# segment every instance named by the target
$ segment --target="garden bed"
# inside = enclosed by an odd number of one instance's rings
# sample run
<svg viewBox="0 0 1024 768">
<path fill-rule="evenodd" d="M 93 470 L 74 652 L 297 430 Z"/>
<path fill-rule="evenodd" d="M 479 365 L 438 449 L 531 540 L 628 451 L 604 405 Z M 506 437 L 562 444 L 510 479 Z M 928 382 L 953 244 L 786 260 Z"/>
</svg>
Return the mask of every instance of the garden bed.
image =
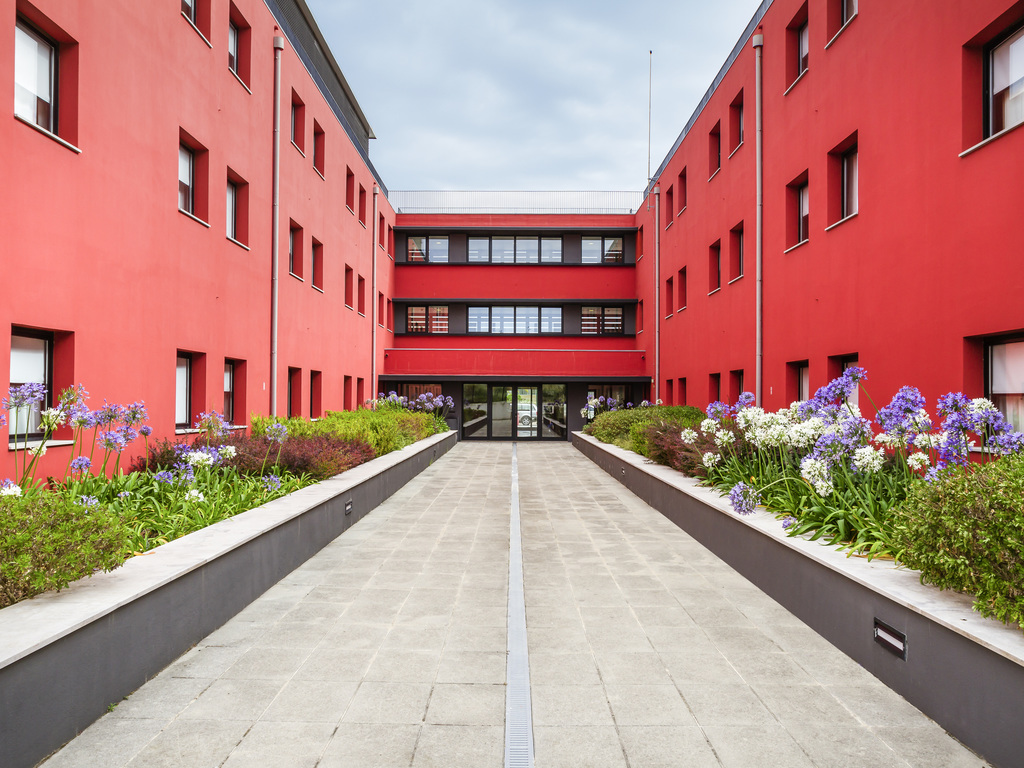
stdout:
<svg viewBox="0 0 1024 768">
<path fill-rule="evenodd" d="M 116 570 L 77 581 L 64 591 L 44 594 L 0 610 L 0 740 L 4 768 L 31 767 L 80 732 L 104 712 L 238 612 L 373 509 L 455 444 L 457 434 L 448 431 L 368 462 L 332 478 L 173 541 L 130 560 Z"/>
<path fill-rule="evenodd" d="M 778 519 L 764 510 L 742 517 L 732 511 L 728 498 L 667 467 L 648 462 L 644 457 L 575 432 L 572 445 L 858 663 L 995 766 L 1018 766 L 1024 751 L 1024 730 L 1020 726 L 1020 714 L 1024 709 L 1024 632 L 974 613 L 971 597 L 921 585 L 918 574 L 885 561 L 849 557 L 835 548 L 785 534 Z M 905 653 L 899 656 L 886 638 L 903 639 Z M 876 624 L 881 623 L 882 637 L 876 640 Z"/>
</svg>

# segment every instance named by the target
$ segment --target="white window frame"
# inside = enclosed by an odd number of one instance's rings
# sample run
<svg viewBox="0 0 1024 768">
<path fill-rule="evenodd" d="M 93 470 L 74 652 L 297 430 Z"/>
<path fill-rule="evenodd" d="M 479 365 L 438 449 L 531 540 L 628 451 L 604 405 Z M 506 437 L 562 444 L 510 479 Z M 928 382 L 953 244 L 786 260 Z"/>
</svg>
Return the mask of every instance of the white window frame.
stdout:
<svg viewBox="0 0 1024 768">
<path fill-rule="evenodd" d="M 27 330 L 13 329 L 11 335 L 10 372 L 10 384 L 12 388 L 31 383 L 43 384 L 46 389 L 46 396 L 42 404 L 37 404 L 7 411 L 9 436 L 11 440 L 38 437 L 42 434 L 40 418 L 40 410 L 49 407 L 53 399 L 53 337 L 51 333 Z"/>
<path fill-rule="evenodd" d="M 842 170 L 841 177 L 842 188 L 841 197 L 841 218 L 852 216 L 859 212 L 859 158 L 858 147 L 855 145 L 841 155 L 841 166 Z"/>
<path fill-rule="evenodd" d="M 238 68 L 239 64 L 238 56 L 239 52 L 239 30 L 233 21 L 229 21 L 228 40 L 228 67 L 237 77 L 239 74 Z"/>
<path fill-rule="evenodd" d="M 15 46 L 15 115 L 52 134 L 57 134 L 57 116 L 58 104 L 57 73 L 58 49 L 57 44 L 20 19 L 16 20 Z M 44 117 L 40 118 L 40 107 L 44 103 L 46 107 Z M 45 60 L 45 71 L 40 70 Z"/>
<path fill-rule="evenodd" d="M 237 241 L 238 227 L 237 228 L 238 221 L 237 217 L 238 209 L 238 185 L 228 179 L 226 187 L 226 236 L 231 239 Z"/>
<path fill-rule="evenodd" d="M 986 395 L 999 409 L 1016 430 L 1024 430 L 1024 339 L 988 344 L 986 352 L 988 367 L 986 382 L 987 389 Z"/>
<path fill-rule="evenodd" d="M 191 415 L 191 394 L 193 357 L 191 353 L 178 351 L 176 361 L 175 388 L 175 426 L 179 429 L 188 429 L 192 428 Z"/>
<path fill-rule="evenodd" d="M 178 168 L 178 209 L 194 216 L 195 212 L 195 151 L 183 143 L 179 143 Z"/>
<path fill-rule="evenodd" d="M 994 135 L 1024 123 L 1024 26 L 1020 26 L 999 44 L 992 47 L 988 55 L 989 85 L 989 102 L 987 106 L 989 122 L 989 134 Z M 1004 91 L 1008 94 L 1003 106 L 1001 120 L 997 121 L 998 110 L 997 99 Z M 1016 113 L 1007 117 L 1009 111 Z M 1018 79 L 1010 80 L 1016 74 Z"/>
</svg>

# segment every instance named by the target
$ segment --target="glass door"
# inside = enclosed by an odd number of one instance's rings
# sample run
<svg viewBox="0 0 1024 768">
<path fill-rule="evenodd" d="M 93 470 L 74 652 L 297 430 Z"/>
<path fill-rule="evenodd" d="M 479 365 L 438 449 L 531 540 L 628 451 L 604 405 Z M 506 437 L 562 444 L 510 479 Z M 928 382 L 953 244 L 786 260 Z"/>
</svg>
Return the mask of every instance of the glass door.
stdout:
<svg viewBox="0 0 1024 768">
<path fill-rule="evenodd" d="M 538 436 L 539 422 L 539 408 L 538 387 L 516 387 L 516 394 L 517 409 L 515 430 L 518 438 L 534 438 Z"/>
<path fill-rule="evenodd" d="M 491 436 L 497 438 L 514 436 L 513 427 L 515 423 L 514 416 L 514 387 L 502 385 L 492 385 L 490 389 L 491 393 Z"/>
</svg>

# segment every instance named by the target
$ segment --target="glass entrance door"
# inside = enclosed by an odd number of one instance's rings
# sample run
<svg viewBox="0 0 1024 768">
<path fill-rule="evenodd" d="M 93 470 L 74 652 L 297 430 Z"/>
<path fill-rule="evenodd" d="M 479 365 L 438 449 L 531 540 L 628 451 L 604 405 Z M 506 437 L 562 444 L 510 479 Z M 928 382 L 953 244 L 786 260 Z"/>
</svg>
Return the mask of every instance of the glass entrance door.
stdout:
<svg viewBox="0 0 1024 768">
<path fill-rule="evenodd" d="M 539 420 L 539 408 L 538 387 L 516 387 L 517 412 L 515 429 L 517 438 L 534 438 L 538 436 Z"/>
<path fill-rule="evenodd" d="M 566 385 L 560 384 L 538 386 L 506 384 L 465 383 L 463 387 L 462 438 L 529 439 L 566 437 L 565 404 Z"/>
</svg>

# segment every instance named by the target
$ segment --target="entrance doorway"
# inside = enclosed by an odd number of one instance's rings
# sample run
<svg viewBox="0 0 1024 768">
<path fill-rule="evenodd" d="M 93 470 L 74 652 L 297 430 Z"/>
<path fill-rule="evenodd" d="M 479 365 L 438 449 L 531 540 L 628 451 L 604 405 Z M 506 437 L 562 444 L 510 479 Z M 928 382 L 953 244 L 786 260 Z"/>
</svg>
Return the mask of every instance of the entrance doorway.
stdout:
<svg viewBox="0 0 1024 768">
<path fill-rule="evenodd" d="M 508 384 L 465 383 L 463 387 L 463 438 L 517 439 L 566 438 L 566 384 L 552 384 L 514 383 Z"/>
</svg>

